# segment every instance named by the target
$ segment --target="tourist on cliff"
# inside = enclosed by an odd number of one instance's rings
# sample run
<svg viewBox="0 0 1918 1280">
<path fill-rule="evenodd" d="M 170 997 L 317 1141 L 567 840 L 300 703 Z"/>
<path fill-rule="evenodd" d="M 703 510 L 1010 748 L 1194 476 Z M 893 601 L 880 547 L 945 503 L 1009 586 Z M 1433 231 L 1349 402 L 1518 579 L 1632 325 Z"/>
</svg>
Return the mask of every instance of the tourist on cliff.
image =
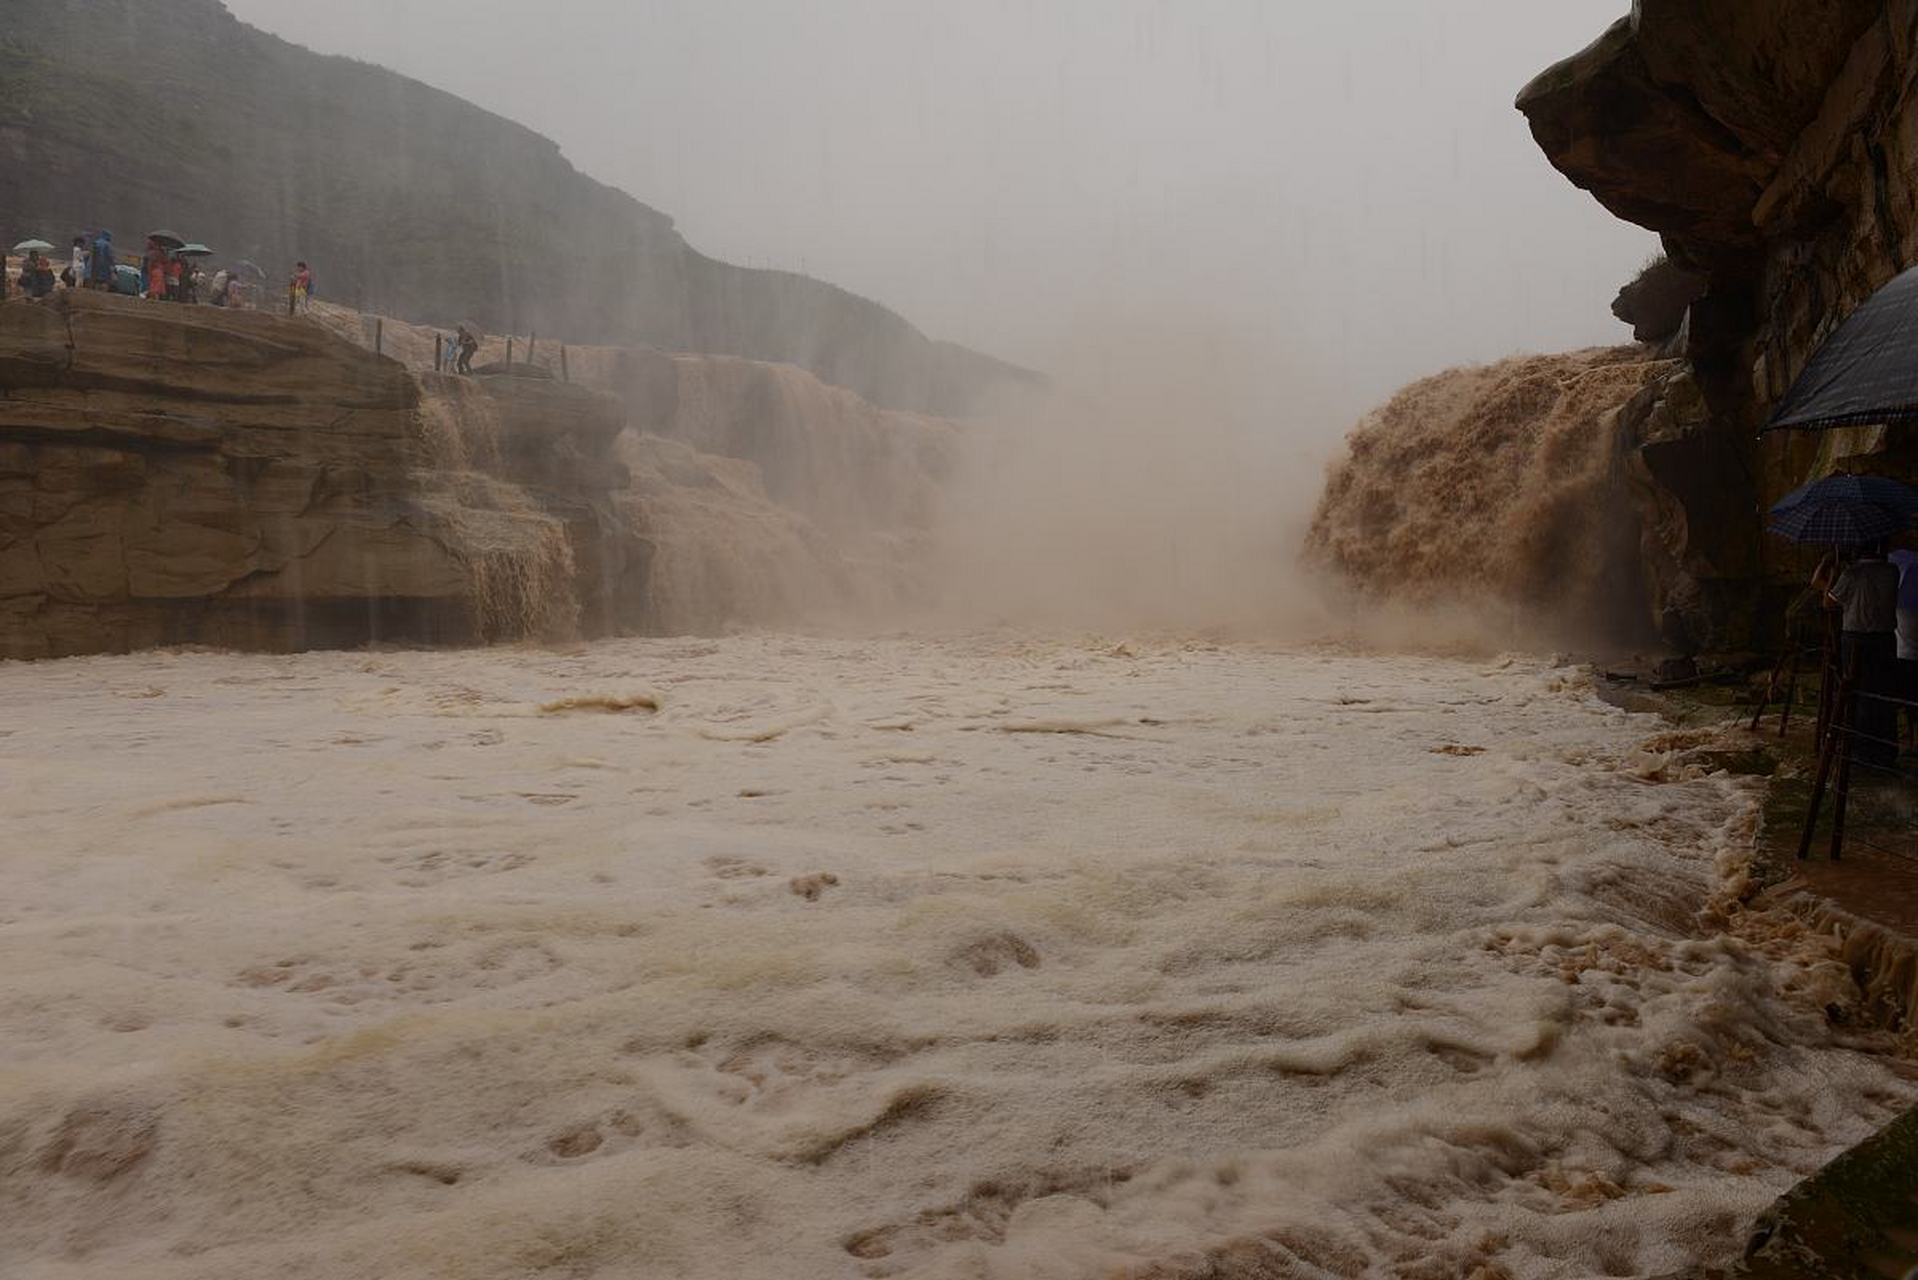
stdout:
<svg viewBox="0 0 1918 1280">
<path fill-rule="evenodd" d="M 21 269 L 20 283 L 22 292 L 29 298 L 44 298 L 52 294 L 55 288 L 55 276 L 50 263 L 38 249 L 30 252 Z"/>
<path fill-rule="evenodd" d="M 1898 568 L 1889 562 L 1883 543 L 1868 548 L 1840 573 L 1827 592 L 1830 602 L 1842 610 L 1842 665 L 1847 676 L 1856 683 L 1852 725 L 1852 755 L 1855 760 L 1882 767 L 1894 766 L 1898 754 L 1896 706 L 1885 699 L 1899 697 L 1897 657 L 1897 619 L 1900 579 Z"/>
<path fill-rule="evenodd" d="M 146 243 L 143 264 L 148 300 L 165 300 L 168 296 L 168 257 L 166 249 L 157 239 L 149 237 Z"/>
<path fill-rule="evenodd" d="M 210 284 L 208 300 L 211 306 L 225 308 L 228 304 L 228 288 L 232 278 L 232 271 L 227 268 L 222 268 L 214 275 Z"/>
<path fill-rule="evenodd" d="M 301 261 L 296 264 L 296 269 L 289 282 L 289 314 L 309 312 L 312 299 L 314 280 L 312 271 L 306 262 Z"/>
<path fill-rule="evenodd" d="M 103 229 L 95 235 L 88 260 L 88 283 L 92 289 L 111 290 L 114 282 L 116 262 L 110 231 Z"/>
<path fill-rule="evenodd" d="M 69 289 L 78 289 L 85 286 L 89 277 L 87 238 L 83 235 L 77 235 L 72 239 L 69 265 L 61 278 Z"/>
<path fill-rule="evenodd" d="M 479 346 L 479 338 L 463 324 L 458 331 L 458 358 L 456 372 L 469 375 L 472 373 L 471 361 Z"/>
</svg>

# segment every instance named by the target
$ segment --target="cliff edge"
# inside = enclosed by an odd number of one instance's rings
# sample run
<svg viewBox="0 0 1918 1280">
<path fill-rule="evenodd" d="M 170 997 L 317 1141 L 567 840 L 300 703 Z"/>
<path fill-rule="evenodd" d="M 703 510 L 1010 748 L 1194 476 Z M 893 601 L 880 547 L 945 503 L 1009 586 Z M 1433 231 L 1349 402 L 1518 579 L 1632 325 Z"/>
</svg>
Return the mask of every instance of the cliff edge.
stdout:
<svg viewBox="0 0 1918 1280">
<path fill-rule="evenodd" d="M 302 257 L 316 264 L 322 294 L 356 308 L 446 326 L 469 319 L 488 329 L 564 340 L 711 352 L 796 364 L 881 406 L 950 415 L 967 413 L 999 389 L 1033 384 L 1034 375 L 962 347 L 931 340 L 891 310 L 820 281 L 791 273 L 742 269 L 695 252 L 666 215 L 577 172 L 551 140 L 448 94 L 373 65 L 313 53 L 241 23 L 217 0 L 8 0 L 0 51 L 0 228 L 56 240 L 106 225 L 135 253 L 146 230 L 162 223 L 214 246 L 224 258 L 250 257 L 278 272 Z"/>
<path fill-rule="evenodd" d="M 1684 363 L 1625 422 L 1649 488 L 1667 566 L 1655 606 L 1670 639 L 1681 646 L 1736 645 L 1765 630 L 1804 568 L 1789 549 L 1762 534 L 1762 511 L 1790 488 L 1837 465 L 1918 479 L 1918 445 L 1877 428 L 1757 437 L 1763 424 L 1833 325 L 1918 257 L 1918 0 L 1643 0 L 1589 47 L 1537 76 L 1516 102 L 1550 162 L 1614 213 L 1660 234 L 1673 261 L 1702 275 L 1704 294 L 1690 309 L 1683 336 Z"/>
</svg>

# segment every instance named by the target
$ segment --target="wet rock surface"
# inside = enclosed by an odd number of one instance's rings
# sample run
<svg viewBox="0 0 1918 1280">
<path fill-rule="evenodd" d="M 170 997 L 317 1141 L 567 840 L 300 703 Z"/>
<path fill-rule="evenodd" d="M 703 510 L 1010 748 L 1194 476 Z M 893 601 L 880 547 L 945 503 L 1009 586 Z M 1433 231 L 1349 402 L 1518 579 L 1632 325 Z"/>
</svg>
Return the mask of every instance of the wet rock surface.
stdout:
<svg viewBox="0 0 1918 1280">
<path fill-rule="evenodd" d="M 422 410 L 445 391 L 309 323 L 255 313 L 174 307 L 90 294 L 62 294 L 46 302 L 0 304 L 0 657 L 37 657 L 187 643 L 287 650 L 382 641 L 447 642 L 475 639 L 500 626 L 486 617 L 485 570 L 540 557 L 556 530 L 583 585 L 617 581 L 644 552 L 612 517 L 609 496 L 627 477 L 611 450 L 622 423 L 614 402 L 576 388 L 490 379 L 479 393 L 497 430 L 497 447 L 484 459 L 458 459 L 434 448 Z"/>
<path fill-rule="evenodd" d="M 1653 612 L 1675 644 L 1721 646 L 1766 630 L 1785 589 L 1809 567 L 1788 549 L 1761 538 L 1756 513 L 1808 477 L 1841 466 L 1910 478 L 1918 476 L 1918 445 L 1877 428 L 1758 438 L 1758 430 L 1833 325 L 1918 256 L 1918 2 L 1645 0 L 1588 48 L 1541 74 L 1517 100 L 1550 162 L 1620 216 L 1661 234 L 1673 263 L 1705 277 L 1704 295 L 1691 304 L 1683 336 L 1690 368 L 1628 411 L 1646 439 L 1631 465 L 1634 488 L 1656 537 L 1650 548 Z"/>
</svg>

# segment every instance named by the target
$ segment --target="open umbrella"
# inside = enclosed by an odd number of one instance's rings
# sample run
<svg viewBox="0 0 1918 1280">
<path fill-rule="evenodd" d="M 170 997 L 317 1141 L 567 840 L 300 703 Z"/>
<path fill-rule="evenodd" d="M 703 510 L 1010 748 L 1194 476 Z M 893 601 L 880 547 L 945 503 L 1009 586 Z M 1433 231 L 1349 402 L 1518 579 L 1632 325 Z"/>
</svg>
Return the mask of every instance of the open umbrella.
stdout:
<svg viewBox="0 0 1918 1280">
<path fill-rule="evenodd" d="M 262 281 L 268 276 L 264 269 L 251 260 L 241 260 L 234 264 L 234 271 Z"/>
<path fill-rule="evenodd" d="M 203 244 L 197 243 L 188 243 L 175 250 L 175 255 L 179 257 L 207 257 L 212 256 L 214 251 Z"/>
<path fill-rule="evenodd" d="M 1766 429 L 1820 429 L 1918 420 L 1918 267 L 1896 277 L 1845 319 L 1822 345 L 1776 411 Z"/>
<path fill-rule="evenodd" d="M 1909 529 L 1918 513 L 1918 492 L 1896 481 L 1876 476 L 1834 475 L 1804 486 L 1772 506 L 1770 527 L 1773 532 L 1797 544 L 1836 547 L 1858 547 L 1879 541 Z"/>
<path fill-rule="evenodd" d="M 177 249 L 187 244 L 184 239 L 171 231 L 163 230 L 157 230 L 148 232 L 148 238 L 157 242 L 170 249 Z"/>
<path fill-rule="evenodd" d="M 16 254 L 25 254 L 33 252 L 49 253 L 55 251 L 55 246 L 48 242 L 38 239 L 27 239 L 13 246 L 12 252 Z"/>
</svg>

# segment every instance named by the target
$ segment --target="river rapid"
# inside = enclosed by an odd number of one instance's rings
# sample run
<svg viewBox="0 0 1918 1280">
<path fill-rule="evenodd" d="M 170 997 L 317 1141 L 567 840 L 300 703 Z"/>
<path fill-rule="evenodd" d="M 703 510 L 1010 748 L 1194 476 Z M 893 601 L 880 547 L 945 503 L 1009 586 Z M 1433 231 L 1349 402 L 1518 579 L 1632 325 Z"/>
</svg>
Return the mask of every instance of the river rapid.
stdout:
<svg viewBox="0 0 1918 1280">
<path fill-rule="evenodd" d="M 1749 844 L 1759 795 L 1752 782 L 1672 766 L 1660 722 L 1604 705 L 1581 670 L 1517 656 L 1490 661 L 1146 641 L 762 637 L 612 642 L 561 651 L 319 653 L 285 657 L 183 652 L 0 666 L 0 1271 L 11 1280 L 774 1278 L 1550 1277 L 1652 1275 L 1733 1252 L 1751 1215 L 1918 1094 L 1824 1017 L 1835 975 L 1815 941 L 1742 926 L 1719 909 Z"/>
</svg>

